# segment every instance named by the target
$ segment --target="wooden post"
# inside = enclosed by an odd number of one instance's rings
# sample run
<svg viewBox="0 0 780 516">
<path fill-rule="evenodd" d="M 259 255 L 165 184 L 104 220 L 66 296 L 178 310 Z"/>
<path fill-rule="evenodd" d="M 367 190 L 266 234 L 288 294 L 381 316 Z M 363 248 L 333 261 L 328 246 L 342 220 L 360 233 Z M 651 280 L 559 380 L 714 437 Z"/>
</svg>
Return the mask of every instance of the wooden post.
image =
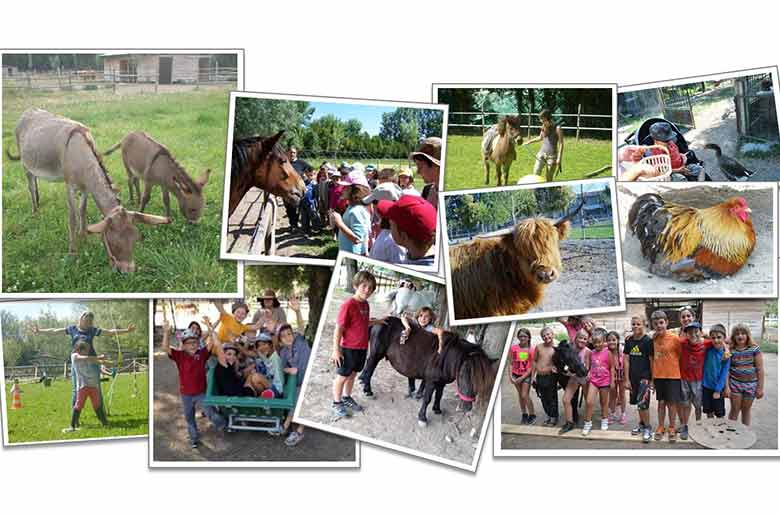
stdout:
<svg viewBox="0 0 780 516">
<path fill-rule="evenodd" d="M 28 70 L 26 75 L 27 81 L 27 85 L 28 89 L 32 90 L 31 82 L 31 78 L 29 70 Z"/>
<path fill-rule="evenodd" d="M 581 104 L 578 104 L 577 113 L 577 118 L 576 141 L 579 141 L 580 133 L 580 129 L 581 109 Z"/>
<path fill-rule="evenodd" d="M 158 73 L 155 77 L 154 88 L 155 95 L 156 94 L 158 93 L 159 75 L 159 71 Z"/>
<path fill-rule="evenodd" d="M 116 94 L 116 83 L 117 81 L 116 74 L 112 72 L 112 85 L 113 93 Z"/>
<path fill-rule="evenodd" d="M 530 138 L 531 133 L 532 115 L 529 109 L 528 118 L 527 137 L 528 138 Z"/>
<path fill-rule="evenodd" d="M 63 372 L 63 377 L 66 378 L 67 378 L 67 362 L 64 363 Z"/>
<path fill-rule="evenodd" d="M 484 103 L 483 103 L 480 108 L 481 110 L 481 131 L 484 136 L 485 130 L 485 120 L 484 107 Z"/>
</svg>

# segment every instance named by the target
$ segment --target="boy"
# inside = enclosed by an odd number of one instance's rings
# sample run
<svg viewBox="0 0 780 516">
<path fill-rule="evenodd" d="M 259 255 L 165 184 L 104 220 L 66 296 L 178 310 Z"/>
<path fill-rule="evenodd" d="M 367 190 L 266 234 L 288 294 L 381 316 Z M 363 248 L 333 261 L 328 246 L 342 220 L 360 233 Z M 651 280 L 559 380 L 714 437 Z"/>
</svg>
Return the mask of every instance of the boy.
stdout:
<svg viewBox="0 0 780 516">
<path fill-rule="evenodd" d="M 314 169 L 309 166 L 305 170 L 304 174 L 305 193 L 300 202 L 301 221 L 302 229 L 306 235 L 310 235 L 312 230 L 319 231 L 321 227 L 317 204 L 318 198 L 317 184 Z"/>
<path fill-rule="evenodd" d="M 730 358 L 725 347 L 726 329 L 722 324 L 716 324 L 711 327 L 709 335 L 713 345 L 706 350 L 703 367 L 702 388 L 702 409 L 708 418 L 716 417 L 721 418 L 725 417 L 725 398 L 729 396 L 727 384 L 727 379 L 730 366 Z"/>
<path fill-rule="evenodd" d="M 362 411 L 362 407 L 351 397 L 355 377 L 363 368 L 367 355 L 370 325 L 383 323 L 383 319 L 374 320 L 369 318 L 369 305 L 367 301 L 376 288 L 377 283 L 375 277 L 367 271 L 359 271 L 353 276 L 352 283 L 355 293 L 340 307 L 333 340 L 333 348 L 330 361 L 337 366 L 337 373 L 333 383 L 333 395 L 332 408 L 334 415 L 338 418 L 351 416 L 353 412 Z"/>
<path fill-rule="evenodd" d="M 680 340 L 681 346 L 681 355 L 680 366 L 681 372 L 682 402 L 679 407 L 680 422 L 682 426 L 680 430 L 680 439 L 688 440 L 688 423 L 691 411 L 691 404 L 694 408 L 696 421 L 701 421 L 702 381 L 705 354 L 707 348 L 711 346 L 711 341 L 703 338 L 701 324 L 695 321 L 688 324 L 683 330 L 685 337 Z"/>
<path fill-rule="evenodd" d="M 72 375 L 76 381 L 77 397 L 72 409 L 70 427 L 63 429 L 63 433 L 76 431 L 79 426 L 80 413 L 89 397 L 96 415 L 103 426 L 109 426 L 104 410 L 99 392 L 100 378 L 100 365 L 108 364 L 104 355 L 98 356 L 89 356 L 90 344 L 86 338 L 81 338 L 76 342 L 74 351 L 71 355 L 72 369 Z M 92 367 L 95 363 L 99 367 Z"/>
<path fill-rule="evenodd" d="M 171 325 L 169 321 L 164 320 L 163 327 L 162 349 L 176 365 L 179 373 L 179 387 L 183 410 L 186 421 L 190 447 L 194 449 L 198 447 L 200 438 L 195 418 L 197 404 L 201 403 L 205 396 L 206 388 L 206 364 L 213 346 L 212 338 L 208 340 L 206 348 L 199 348 L 200 340 L 194 332 L 187 330 L 182 333 L 181 340 L 181 349 L 172 349 L 169 342 Z M 214 411 L 212 407 L 205 407 L 205 412 L 219 430 L 224 429 L 225 422 Z"/>
<path fill-rule="evenodd" d="M 435 257 L 435 242 L 437 218 L 437 212 L 435 207 L 423 198 L 409 195 L 403 195 L 396 202 L 384 200 L 378 202 L 377 209 L 381 217 L 389 220 L 392 239 L 398 245 L 406 249 L 407 257 L 402 263 L 410 265 L 433 266 Z"/>
<path fill-rule="evenodd" d="M 667 429 L 664 425 L 667 410 L 669 415 L 668 438 L 670 442 L 676 442 L 677 434 L 674 426 L 674 422 L 677 415 L 677 405 L 682 402 L 680 363 L 681 349 L 679 338 L 667 330 L 668 318 L 665 312 L 658 310 L 651 314 L 652 325 L 654 330 L 653 341 L 653 353 L 651 357 L 651 371 L 658 404 L 658 426 L 654 436 L 655 440 L 662 440 Z"/>
<path fill-rule="evenodd" d="M 544 410 L 547 416 L 543 425 L 553 427 L 557 426 L 559 414 L 558 411 L 558 398 L 557 393 L 558 387 L 553 365 L 552 358 L 555 351 L 553 337 L 553 333 L 552 329 L 548 327 L 544 327 L 540 333 L 543 340 L 543 345 L 536 347 L 533 362 L 532 374 L 534 378 L 532 383 L 535 387 L 538 395 L 541 400 Z"/>
<path fill-rule="evenodd" d="M 248 305 L 241 300 L 232 304 L 231 309 L 232 316 L 226 312 L 222 303 L 215 301 L 213 303 L 220 314 L 216 335 L 220 344 L 231 342 L 240 337 L 247 332 L 255 332 L 263 327 L 264 321 L 260 321 L 248 325 L 241 322 L 248 316 L 249 310 Z"/>
<path fill-rule="evenodd" d="M 637 405 L 639 416 L 639 424 L 631 431 L 632 435 L 642 435 L 643 442 L 648 443 L 652 436 L 649 409 L 649 390 L 652 380 L 651 359 L 653 351 L 653 341 L 645 332 L 645 319 L 634 315 L 631 319 L 632 334 L 625 340 L 624 354 L 628 356 L 625 362 L 624 388 L 630 391 L 629 401 L 631 405 Z"/>
</svg>

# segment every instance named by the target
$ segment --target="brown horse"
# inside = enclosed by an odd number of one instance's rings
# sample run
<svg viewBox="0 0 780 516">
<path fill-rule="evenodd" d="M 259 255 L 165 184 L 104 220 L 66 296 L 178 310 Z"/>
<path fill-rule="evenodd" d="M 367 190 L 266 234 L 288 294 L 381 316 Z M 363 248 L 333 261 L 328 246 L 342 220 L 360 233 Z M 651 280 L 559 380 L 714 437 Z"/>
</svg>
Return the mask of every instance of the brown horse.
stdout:
<svg viewBox="0 0 780 516">
<path fill-rule="evenodd" d="M 409 381 L 410 395 L 414 390 L 415 379 L 422 379 L 423 400 L 418 415 L 418 423 L 422 426 L 427 425 L 427 408 L 434 396 L 433 410 L 435 414 L 442 414 L 440 404 L 445 385 L 455 382 L 457 393 L 466 412 L 471 411 L 473 402 L 478 399 L 486 402 L 489 398 L 495 379 L 491 362 L 482 349 L 461 338 L 456 333 L 444 332 L 445 344 L 442 353 L 438 354 L 438 337 L 418 327 L 413 327 L 405 343 L 401 345 L 400 338 L 404 327 L 399 318 L 389 317 L 384 325 L 372 326 L 370 337 L 370 352 L 360 380 L 363 384 L 363 393 L 369 397 L 374 396 L 371 387 L 371 378 L 379 362 L 384 358 L 390 361 L 392 367 Z"/>
<path fill-rule="evenodd" d="M 302 179 L 292 166 L 286 154 L 278 143 L 285 131 L 281 131 L 274 135 L 269 137 L 258 136 L 250 137 L 234 141 L 232 153 L 229 207 L 229 214 L 233 213 L 247 192 L 253 187 L 257 187 L 274 195 L 282 197 L 285 202 L 297 205 L 305 193 L 305 186 Z"/>
<path fill-rule="evenodd" d="M 483 137 L 482 146 L 482 159 L 486 180 L 485 184 L 489 184 L 490 180 L 489 162 L 493 161 L 496 167 L 497 179 L 497 186 L 501 186 L 502 170 L 504 177 L 504 184 L 508 185 L 509 170 L 516 157 L 515 145 L 520 145 L 523 141 L 521 133 L 521 123 L 519 117 L 513 116 L 507 116 L 500 120 L 496 126 L 487 131 Z"/>
</svg>

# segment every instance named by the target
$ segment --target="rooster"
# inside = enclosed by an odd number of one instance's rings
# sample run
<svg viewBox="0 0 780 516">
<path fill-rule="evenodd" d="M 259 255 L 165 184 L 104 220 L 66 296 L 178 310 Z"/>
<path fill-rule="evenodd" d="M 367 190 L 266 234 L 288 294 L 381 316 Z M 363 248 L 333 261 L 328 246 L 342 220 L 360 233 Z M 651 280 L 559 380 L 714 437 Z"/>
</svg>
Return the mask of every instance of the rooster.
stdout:
<svg viewBox="0 0 780 516">
<path fill-rule="evenodd" d="M 751 211 L 743 197 L 734 197 L 708 208 L 700 209 L 666 202 L 658 194 L 644 194 L 635 201 L 630 210 L 628 221 L 629 227 L 640 242 L 642 254 L 651 263 L 650 272 L 662 276 L 668 276 L 683 281 L 695 281 L 732 275 L 743 267 L 755 247 L 756 239 L 750 215 Z"/>
</svg>

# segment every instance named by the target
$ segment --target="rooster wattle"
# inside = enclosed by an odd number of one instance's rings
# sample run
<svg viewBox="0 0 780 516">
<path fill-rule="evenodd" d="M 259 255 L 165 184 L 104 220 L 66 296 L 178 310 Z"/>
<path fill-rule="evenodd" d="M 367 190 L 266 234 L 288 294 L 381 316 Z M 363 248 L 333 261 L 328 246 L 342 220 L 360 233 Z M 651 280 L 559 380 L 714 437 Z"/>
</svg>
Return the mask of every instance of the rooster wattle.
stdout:
<svg viewBox="0 0 780 516">
<path fill-rule="evenodd" d="M 643 257 L 650 261 L 650 272 L 662 276 L 668 276 L 683 281 L 695 281 L 726 276 L 734 274 L 744 266 L 755 247 L 756 237 L 750 215 L 751 211 L 743 197 L 734 197 L 708 208 L 701 209 L 665 202 L 661 196 L 656 194 L 644 194 L 635 201 L 630 210 L 628 221 L 629 227 L 640 242 Z"/>
</svg>

